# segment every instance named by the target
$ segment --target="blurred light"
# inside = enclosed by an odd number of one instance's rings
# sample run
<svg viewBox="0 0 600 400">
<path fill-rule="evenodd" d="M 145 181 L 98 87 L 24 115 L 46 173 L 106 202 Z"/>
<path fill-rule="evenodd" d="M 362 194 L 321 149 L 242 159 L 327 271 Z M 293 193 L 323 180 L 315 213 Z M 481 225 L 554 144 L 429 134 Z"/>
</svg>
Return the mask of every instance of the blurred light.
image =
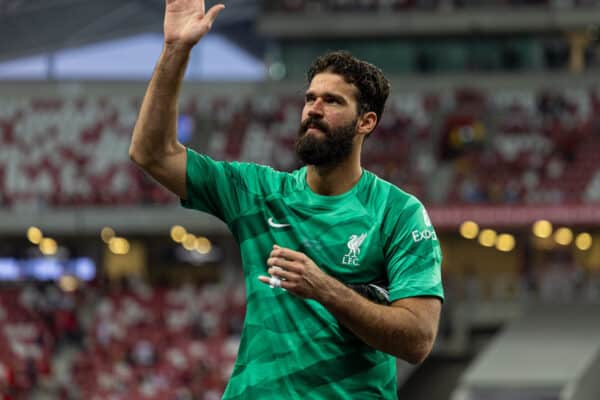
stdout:
<svg viewBox="0 0 600 400">
<path fill-rule="evenodd" d="M 63 267 L 61 263 L 55 258 L 40 258 L 36 259 L 30 260 L 28 267 L 30 268 L 29 275 L 36 280 L 54 280 L 59 279 L 63 272 Z"/>
<path fill-rule="evenodd" d="M 477 236 L 479 232 L 479 228 L 478 224 L 472 221 L 466 221 L 461 224 L 460 229 L 460 233 L 464 238 L 469 239 L 475 239 Z"/>
<path fill-rule="evenodd" d="M 210 240 L 204 237 L 200 237 L 196 239 L 195 246 L 196 251 L 197 251 L 201 254 L 208 254 L 211 250 L 212 246 Z"/>
<path fill-rule="evenodd" d="M 72 292 L 76 290 L 78 286 L 78 280 L 74 277 L 70 275 L 64 275 L 60 277 L 58 284 L 61 289 L 65 292 Z"/>
<path fill-rule="evenodd" d="M 545 220 L 540 220 L 536 222 L 535 222 L 533 226 L 533 231 L 534 235 L 540 238 L 547 238 L 551 236 L 552 234 L 553 229 L 552 225 L 549 221 Z"/>
<path fill-rule="evenodd" d="M 172 240 L 178 243 L 182 243 L 184 238 L 185 237 L 187 233 L 185 228 L 179 225 L 174 225 L 171 229 L 170 233 Z"/>
<path fill-rule="evenodd" d="M 20 279 L 23 272 L 23 270 L 16 259 L 12 258 L 0 258 L 0 281 L 8 280 L 9 281 L 15 281 Z"/>
<path fill-rule="evenodd" d="M 89 258 L 78 258 L 71 261 L 74 275 L 79 279 L 85 281 L 89 281 L 95 278 L 96 272 L 96 266 L 93 260 Z"/>
<path fill-rule="evenodd" d="M 195 249 L 196 243 L 196 237 L 192 234 L 187 233 L 184 237 L 182 242 L 185 249 L 190 251 Z"/>
<path fill-rule="evenodd" d="M 543 239 L 538 237 L 534 237 L 532 242 L 536 250 L 543 250 L 545 251 L 554 249 L 556 246 L 556 244 L 552 238 L 547 238 Z"/>
<path fill-rule="evenodd" d="M 589 233 L 585 232 L 584 233 L 580 233 L 576 238 L 575 243 L 577 248 L 582 251 L 585 251 L 590 249 L 592 245 L 592 237 Z"/>
<path fill-rule="evenodd" d="M 509 234 L 500 234 L 497 239 L 496 248 L 500 251 L 505 252 L 509 252 L 513 250 L 515 246 L 515 239 L 513 235 Z"/>
<path fill-rule="evenodd" d="M 27 233 L 27 237 L 29 241 L 33 244 L 38 245 L 40 244 L 43 238 L 43 234 L 41 230 L 39 228 L 35 227 L 31 226 L 33 227 L 28 228 Z"/>
<path fill-rule="evenodd" d="M 283 63 L 279 62 L 275 62 L 269 66 L 268 73 L 271 79 L 276 80 L 281 80 L 286 76 L 287 70 L 286 72 L 286 67 Z"/>
<path fill-rule="evenodd" d="M 112 238 L 114 238 L 116 234 L 114 230 L 112 228 L 108 227 L 104 227 L 101 231 L 101 237 L 104 243 L 108 244 Z"/>
<path fill-rule="evenodd" d="M 54 239 L 50 238 L 43 238 L 39 244 L 39 248 L 42 254 L 47 256 L 56 254 L 58 248 L 57 243 Z"/>
<path fill-rule="evenodd" d="M 486 230 L 482 230 L 479 236 L 479 243 L 484 246 L 487 247 L 492 247 L 496 244 L 497 234 L 494 230 L 488 229 L 484 229 Z"/>
<path fill-rule="evenodd" d="M 179 142 L 183 144 L 188 143 L 191 139 L 194 129 L 194 121 L 192 117 L 188 115 L 181 113 L 178 118 L 177 129 L 177 137 Z"/>
<path fill-rule="evenodd" d="M 115 237 L 109 240 L 109 250 L 113 253 L 117 255 L 125 255 L 129 253 L 130 249 L 130 245 L 127 239 L 119 237 Z"/>
<path fill-rule="evenodd" d="M 565 246 L 570 245 L 573 240 L 573 233 L 570 228 L 563 227 L 558 229 L 557 229 L 554 235 L 554 240 L 559 244 Z"/>
</svg>

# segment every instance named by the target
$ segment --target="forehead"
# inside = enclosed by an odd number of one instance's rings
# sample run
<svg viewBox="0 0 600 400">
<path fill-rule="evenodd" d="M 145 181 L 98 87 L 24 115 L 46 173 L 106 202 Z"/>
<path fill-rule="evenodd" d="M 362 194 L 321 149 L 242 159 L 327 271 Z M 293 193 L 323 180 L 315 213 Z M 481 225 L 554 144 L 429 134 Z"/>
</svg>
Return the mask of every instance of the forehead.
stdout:
<svg viewBox="0 0 600 400">
<path fill-rule="evenodd" d="M 340 95 L 350 100 L 355 100 L 357 89 L 355 85 L 347 83 L 342 76 L 334 73 L 324 72 L 315 75 L 312 80 L 307 91 L 312 92 L 316 94 L 329 93 Z"/>
</svg>

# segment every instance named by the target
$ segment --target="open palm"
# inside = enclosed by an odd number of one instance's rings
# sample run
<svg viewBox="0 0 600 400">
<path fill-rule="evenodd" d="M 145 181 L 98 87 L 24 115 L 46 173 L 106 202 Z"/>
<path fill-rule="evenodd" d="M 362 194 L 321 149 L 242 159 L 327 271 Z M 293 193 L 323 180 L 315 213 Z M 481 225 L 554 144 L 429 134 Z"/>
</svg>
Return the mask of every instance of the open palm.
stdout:
<svg viewBox="0 0 600 400">
<path fill-rule="evenodd" d="M 224 8 L 224 4 L 218 4 L 205 11 L 205 0 L 166 0 L 166 6 L 164 22 L 164 34 L 166 43 L 179 43 L 192 46 L 198 42 L 211 28 L 213 23 L 220 11 Z"/>
</svg>

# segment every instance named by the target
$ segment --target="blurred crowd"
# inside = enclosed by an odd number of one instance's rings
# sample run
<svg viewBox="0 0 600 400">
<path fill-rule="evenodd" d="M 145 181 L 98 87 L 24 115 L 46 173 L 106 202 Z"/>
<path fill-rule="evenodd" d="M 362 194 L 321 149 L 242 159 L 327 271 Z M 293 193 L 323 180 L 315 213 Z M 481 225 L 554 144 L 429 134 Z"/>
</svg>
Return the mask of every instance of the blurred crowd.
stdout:
<svg viewBox="0 0 600 400">
<path fill-rule="evenodd" d="M 245 310 L 245 298 L 243 286 L 210 285 L 202 287 L 183 286 L 175 289 L 153 288 L 138 280 L 127 280 L 118 285 L 103 287 L 89 286 L 75 293 L 62 292 L 53 284 L 38 286 L 29 284 L 0 290 L 0 304 L 3 340 L 0 355 L 0 398 L 14 400 L 31 398 L 37 394 L 64 399 L 136 399 L 211 400 L 220 399 L 236 358 Z M 61 364 L 62 368 L 53 371 L 51 366 Z"/>
<path fill-rule="evenodd" d="M 600 304 L 600 269 L 585 268 L 575 262 L 568 254 L 560 252 L 554 253 L 550 252 L 545 255 L 545 262 L 537 266 L 529 266 L 527 270 L 510 273 L 499 273 L 487 272 L 475 264 L 466 264 L 461 271 L 447 272 L 444 277 L 444 285 L 450 299 L 454 304 L 463 302 L 475 304 L 480 304 L 484 302 L 507 302 L 567 303 L 580 302 L 585 303 Z"/>
<path fill-rule="evenodd" d="M 0 398 L 8 400 L 27 399 L 41 393 L 60 399 L 128 399 L 211 400 L 220 398 L 231 373 L 239 345 L 245 310 L 244 287 L 239 284 L 212 284 L 199 287 L 188 285 L 171 288 L 152 287 L 137 279 L 130 279 L 107 285 L 92 284 L 73 292 L 64 292 L 53 284 L 24 284 L 0 289 Z M 562 253 L 548 253 L 547 261 L 540 267 L 519 275 L 482 275 L 481 268 L 466 265 L 461 274 L 448 273 L 444 276 L 448 310 L 459 303 L 506 302 L 528 302 L 561 303 L 577 301 L 600 304 L 600 270 L 583 269 Z"/>
<path fill-rule="evenodd" d="M 499 90 L 492 93 L 470 88 L 446 92 L 396 94 L 392 97 L 379 127 L 366 143 L 363 156 L 364 166 L 431 204 L 513 203 L 552 204 L 595 202 L 600 201 L 600 159 L 596 156 L 600 145 L 600 93 L 596 87 L 585 89 L 552 89 L 535 92 L 528 90 Z M 1 98 L 0 107 L 0 207 L 27 210 L 61 206 L 166 204 L 177 200 L 147 177 L 129 161 L 128 150 L 130 137 L 141 99 L 115 96 Z M 298 129 L 302 101 L 298 96 L 268 95 L 244 96 L 185 97 L 181 103 L 181 114 L 190 120 L 191 138 L 189 145 L 217 159 L 260 162 L 286 171 L 299 166 L 293 148 Z"/>
<path fill-rule="evenodd" d="M 245 297 L 243 287 L 239 286 L 211 285 L 200 288 L 185 286 L 173 290 L 153 288 L 138 281 L 107 293 L 97 294 L 92 319 L 88 325 L 88 334 L 85 348 L 73 361 L 73 382 L 84 399 L 103 399 L 112 397 L 134 399 L 191 399 L 210 400 L 220 398 L 232 369 L 239 345 L 239 339 L 245 311 Z"/>
<path fill-rule="evenodd" d="M 52 381 L 52 357 L 56 349 L 68 342 L 78 343 L 83 339 L 77 315 L 77 304 L 74 297 L 62 292 L 55 284 L 30 284 L 22 286 L 0 288 L 0 394 L 2 399 L 25 399 L 38 386 Z"/>
</svg>

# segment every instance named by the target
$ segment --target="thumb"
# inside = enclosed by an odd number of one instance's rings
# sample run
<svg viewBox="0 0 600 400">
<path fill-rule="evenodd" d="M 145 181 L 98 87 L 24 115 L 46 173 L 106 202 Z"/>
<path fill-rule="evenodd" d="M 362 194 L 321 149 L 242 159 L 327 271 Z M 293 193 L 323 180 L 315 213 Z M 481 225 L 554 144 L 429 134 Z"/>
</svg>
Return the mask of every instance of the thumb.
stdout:
<svg viewBox="0 0 600 400">
<path fill-rule="evenodd" d="M 225 8 L 225 5 L 221 4 L 217 4 L 212 7 L 206 12 L 205 17 L 206 18 L 209 25 L 210 26 L 212 26 L 212 24 L 215 20 L 220 12 Z"/>
</svg>

